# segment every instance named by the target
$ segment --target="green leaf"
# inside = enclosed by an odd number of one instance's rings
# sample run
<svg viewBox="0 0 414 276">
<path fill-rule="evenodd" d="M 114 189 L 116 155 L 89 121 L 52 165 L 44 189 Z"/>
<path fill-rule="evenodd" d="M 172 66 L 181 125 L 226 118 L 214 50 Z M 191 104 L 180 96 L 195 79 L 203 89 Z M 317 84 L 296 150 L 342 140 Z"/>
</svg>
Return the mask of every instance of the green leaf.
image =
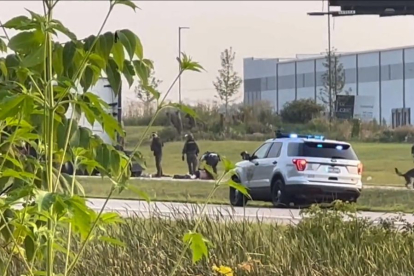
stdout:
<svg viewBox="0 0 414 276">
<path fill-rule="evenodd" d="M 236 167 L 230 160 L 225 157 L 221 157 L 222 163 L 223 161 L 224 168 L 226 173 L 236 168 Z"/>
<path fill-rule="evenodd" d="M 133 85 L 134 81 L 135 72 L 134 68 L 128 60 L 124 60 L 124 64 L 122 73 L 127 80 L 129 87 L 130 87 Z"/>
<path fill-rule="evenodd" d="M 113 58 L 117 65 L 120 71 L 124 70 L 123 69 L 125 57 L 124 48 L 122 44 L 118 40 L 113 46 L 112 50 Z"/>
<path fill-rule="evenodd" d="M 28 261 L 31 262 L 33 259 L 35 255 L 35 244 L 32 238 L 28 235 L 27 235 L 24 240 L 24 243 L 25 253 Z"/>
<path fill-rule="evenodd" d="M 118 246 L 125 247 L 126 245 L 125 243 L 117 239 L 112 238 L 104 236 L 102 236 L 98 238 L 100 239 L 99 240 L 110 244 Z"/>
<path fill-rule="evenodd" d="M 32 19 L 37 21 L 40 22 L 44 22 L 46 21 L 44 16 L 43 16 L 28 9 L 26 9 L 31 15 Z"/>
<path fill-rule="evenodd" d="M 76 52 L 76 44 L 73 42 L 72 41 L 65 43 L 65 44 L 63 48 L 63 63 L 65 70 L 65 72 L 68 72 L 68 70 L 72 65 L 73 60 Z"/>
<path fill-rule="evenodd" d="M 138 8 L 132 1 L 128 0 L 115 0 L 114 5 L 121 4 L 121 5 L 125 5 L 131 7 L 134 11 Z"/>
<path fill-rule="evenodd" d="M 45 59 L 45 45 L 43 44 L 35 50 L 31 50 L 33 51 L 28 55 L 23 58 L 22 62 L 22 66 L 30 68 L 42 63 Z"/>
<path fill-rule="evenodd" d="M 117 31 L 117 35 L 119 39 L 124 46 L 131 60 L 133 59 L 135 51 L 136 51 L 136 42 L 137 44 L 136 36 L 135 34 L 128 30 L 124 29 L 124 30 Z"/>
<path fill-rule="evenodd" d="M 121 76 L 118 70 L 117 71 L 117 66 L 114 60 L 113 59 L 109 59 L 108 64 L 106 68 L 106 72 L 108 79 L 109 82 L 116 96 L 117 95 L 118 95 L 121 89 Z"/>
<path fill-rule="evenodd" d="M 109 56 L 111 52 L 114 42 L 114 34 L 113 34 L 110 32 L 106 32 L 106 33 L 100 36 L 97 42 L 95 51 L 103 60 L 108 61 Z"/>
<path fill-rule="evenodd" d="M 4 120 L 8 117 L 12 117 L 16 115 L 19 111 L 19 106 L 24 100 L 26 96 L 27 95 L 22 94 L 18 94 L 7 98 L 1 102 L 2 109 L 1 107 L 0 112 L 0 120 Z"/>
<path fill-rule="evenodd" d="M 146 86 L 148 85 L 148 79 L 150 75 L 150 70 L 145 63 L 139 60 L 134 60 L 133 62 L 136 73 L 140 79 L 143 85 Z"/>
<path fill-rule="evenodd" d="M 196 112 L 190 107 L 186 105 L 182 104 L 174 103 L 170 105 L 176 108 L 185 113 L 194 118 L 198 118 L 198 116 Z"/>
<path fill-rule="evenodd" d="M 34 24 L 32 24 L 32 20 L 27 17 L 28 16 L 18 16 L 11 19 L 4 24 L 2 26 L 8 29 L 27 30 L 32 29 L 34 26 Z"/>
<path fill-rule="evenodd" d="M 55 43 L 54 47 L 53 56 L 53 65 L 52 63 L 53 68 L 58 76 L 62 75 L 64 71 L 63 58 L 63 48 L 59 43 Z"/>
<path fill-rule="evenodd" d="M 0 52 L 2 52 L 6 53 L 7 51 L 7 46 L 5 42 L 0 38 Z"/>
<path fill-rule="evenodd" d="M 157 101 L 160 97 L 160 92 L 159 92 L 156 90 L 151 86 L 147 85 L 143 85 L 143 89 L 150 93 Z"/>
<path fill-rule="evenodd" d="M 54 19 L 50 22 L 52 23 L 52 28 L 64 34 L 72 40 L 77 40 L 77 38 L 75 34 L 71 32 L 68 28 L 63 25 L 61 21 Z"/>
<path fill-rule="evenodd" d="M 143 58 L 143 47 L 141 42 L 138 36 L 135 35 L 136 41 L 135 54 L 138 58 L 142 60 Z"/>
<path fill-rule="evenodd" d="M 47 210 L 49 210 L 55 201 L 57 194 L 39 190 L 36 196 L 35 202 L 37 203 L 39 212 Z"/>
<path fill-rule="evenodd" d="M 81 79 L 81 84 L 84 92 L 87 92 L 91 86 L 93 82 L 94 78 L 94 72 L 92 68 L 88 66 L 85 69 L 85 71 Z"/>
<path fill-rule="evenodd" d="M 187 56 L 186 54 L 182 53 L 182 57 L 181 61 L 178 57 L 177 59 L 180 65 L 180 70 L 183 71 L 193 71 L 200 72 L 205 69 L 197 62 L 192 61 L 191 57 Z"/>
<path fill-rule="evenodd" d="M 91 53 L 89 57 L 90 62 L 95 65 L 101 69 L 105 68 L 106 64 L 105 60 L 97 54 L 93 53 Z"/>
<path fill-rule="evenodd" d="M 94 40 L 95 42 L 96 36 L 92 35 L 88 37 L 84 40 L 84 50 L 87 52 L 91 50 Z M 96 45 L 96 43 L 94 46 L 95 49 Z"/>
<path fill-rule="evenodd" d="M 250 196 L 246 187 L 238 183 L 237 183 L 231 179 L 229 179 L 226 183 L 228 186 L 233 188 L 239 191 L 240 192 L 244 195 L 250 198 Z"/>
<path fill-rule="evenodd" d="M 190 248 L 192 252 L 192 259 L 193 263 L 197 263 L 199 261 L 204 257 L 208 258 L 208 249 L 206 243 L 208 242 L 201 234 L 193 232 L 188 232 L 190 233 L 185 234 L 183 238 L 184 243 L 188 243 L 190 244 Z"/>
<path fill-rule="evenodd" d="M 118 213 L 110 212 L 106 212 L 108 213 L 103 213 L 101 216 L 100 221 L 105 224 L 112 224 L 121 223 L 125 223 L 125 222 L 120 216 Z"/>
<path fill-rule="evenodd" d="M 118 176 L 120 173 L 122 168 L 121 167 L 121 158 L 118 152 L 119 151 L 114 150 L 112 151 L 111 152 L 111 169 L 115 176 Z"/>
<path fill-rule="evenodd" d="M 39 31 L 29 31 L 27 32 L 21 32 L 11 38 L 9 42 L 8 47 L 12 50 L 18 52 L 29 52 L 32 48 L 36 48 L 40 46 L 44 41 L 45 36 L 43 32 Z"/>
<path fill-rule="evenodd" d="M 137 195 L 142 199 L 143 199 L 148 203 L 150 203 L 151 200 L 148 194 L 134 186 L 130 184 L 127 187 L 127 189 L 131 191 Z"/>
<path fill-rule="evenodd" d="M 0 60 L 0 71 L 3 77 L 4 76 L 7 80 L 8 74 L 8 72 L 5 61 L 4 60 Z"/>
</svg>

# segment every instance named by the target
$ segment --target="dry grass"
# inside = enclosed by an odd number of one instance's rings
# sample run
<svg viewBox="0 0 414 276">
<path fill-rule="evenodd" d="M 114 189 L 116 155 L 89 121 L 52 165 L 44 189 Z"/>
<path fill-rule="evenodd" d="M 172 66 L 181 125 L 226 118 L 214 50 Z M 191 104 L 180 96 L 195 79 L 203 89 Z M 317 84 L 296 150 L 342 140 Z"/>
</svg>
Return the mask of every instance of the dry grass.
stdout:
<svg viewBox="0 0 414 276">
<path fill-rule="evenodd" d="M 407 224 L 402 231 L 392 230 L 389 221 L 376 226 L 367 221 L 354 218 L 346 222 L 342 220 L 343 212 L 313 209 L 310 218 L 302 220 L 297 226 L 284 226 L 247 221 L 237 222 L 231 219 L 219 222 L 220 216 L 204 219 L 199 230 L 209 241 L 209 258 L 195 265 L 191 261 L 190 251 L 186 256 L 176 275 L 219 275 L 212 272 L 212 265 L 224 265 L 232 268 L 237 276 L 271 276 L 275 275 L 294 276 L 308 275 L 313 276 L 325 275 L 346 276 L 377 275 L 392 276 L 414 275 L 414 241 L 413 226 Z M 74 274 L 78 276 L 115 275 L 128 275 L 167 276 L 183 248 L 182 235 L 194 226 L 194 221 L 189 218 L 179 219 L 162 219 L 156 215 L 151 219 L 132 218 L 127 220 L 125 224 L 107 230 L 110 237 L 116 238 L 125 243 L 125 247 L 119 247 L 96 241 L 87 246 L 83 256 L 83 261 L 79 263 Z M 23 267 L 15 260 L 8 275 L 21 275 Z M 55 264 L 60 267 L 64 262 L 59 254 Z"/>
</svg>

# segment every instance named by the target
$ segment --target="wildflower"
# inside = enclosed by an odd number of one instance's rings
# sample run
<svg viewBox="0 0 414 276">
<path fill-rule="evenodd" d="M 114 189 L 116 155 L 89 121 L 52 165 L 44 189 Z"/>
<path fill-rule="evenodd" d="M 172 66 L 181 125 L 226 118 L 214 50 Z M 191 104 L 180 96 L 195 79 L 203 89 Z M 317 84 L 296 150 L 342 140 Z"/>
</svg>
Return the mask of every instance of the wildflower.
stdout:
<svg viewBox="0 0 414 276">
<path fill-rule="evenodd" d="M 233 271 L 230 267 L 224 266 L 222 266 L 218 267 L 214 265 L 213 268 L 212 266 L 213 271 L 217 272 L 221 275 L 229 276 L 233 276 L 234 274 L 233 275 Z"/>
</svg>

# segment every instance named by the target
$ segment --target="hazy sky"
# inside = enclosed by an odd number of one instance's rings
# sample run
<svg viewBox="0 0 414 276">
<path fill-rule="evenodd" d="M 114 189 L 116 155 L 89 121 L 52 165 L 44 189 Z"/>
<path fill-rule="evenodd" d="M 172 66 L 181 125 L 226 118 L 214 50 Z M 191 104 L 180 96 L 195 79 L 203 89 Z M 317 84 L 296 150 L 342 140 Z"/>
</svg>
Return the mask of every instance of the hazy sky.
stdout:
<svg viewBox="0 0 414 276">
<path fill-rule="evenodd" d="M 165 91 L 177 74 L 178 66 L 176 60 L 178 53 L 178 26 L 187 26 L 192 29 L 182 31 L 182 51 L 190 55 L 204 66 L 207 72 L 203 73 L 187 73 L 182 79 L 182 98 L 194 101 L 212 99 L 215 93 L 212 83 L 220 66 L 220 52 L 231 46 L 236 53 L 235 69 L 243 76 L 242 60 L 246 57 L 292 57 L 296 54 L 310 54 L 323 52 L 327 47 L 327 17 L 308 17 L 307 11 L 320 11 L 327 6 L 320 1 L 137 1 L 136 3 L 141 9 L 135 13 L 128 7 L 118 6 L 107 23 L 105 30 L 130 29 L 140 37 L 143 44 L 145 56 L 155 61 L 157 77 L 162 80 L 161 90 Z M 410 45 L 414 44 L 414 17 L 381 18 L 373 16 L 335 18 L 333 22 L 332 45 L 342 52 L 360 51 L 374 49 Z M 97 32 L 108 9 L 109 1 L 62 1 L 58 4 L 55 16 L 81 38 Z M 25 8 L 42 12 L 41 1 L 0 1 L 0 19 L 4 22 L 13 17 L 26 13 Z M 178 90 L 176 86 L 171 95 L 171 99 L 178 100 Z M 132 97 L 132 93 L 127 97 Z"/>
</svg>

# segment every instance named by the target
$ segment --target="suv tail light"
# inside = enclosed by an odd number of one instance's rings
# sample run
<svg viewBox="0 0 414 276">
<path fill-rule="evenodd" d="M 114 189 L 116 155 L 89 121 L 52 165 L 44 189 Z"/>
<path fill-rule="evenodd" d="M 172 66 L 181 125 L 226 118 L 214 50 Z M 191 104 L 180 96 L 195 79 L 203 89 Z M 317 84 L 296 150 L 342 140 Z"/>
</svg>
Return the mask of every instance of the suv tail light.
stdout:
<svg viewBox="0 0 414 276">
<path fill-rule="evenodd" d="M 361 163 L 359 163 L 358 166 L 358 175 L 362 175 L 363 168 L 363 164 Z"/>
<path fill-rule="evenodd" d="M 292 161 L 298 171 L 304 171 L 306 169 L 307 161 L 304 159 L 293 159 Z"/>
</svg>

